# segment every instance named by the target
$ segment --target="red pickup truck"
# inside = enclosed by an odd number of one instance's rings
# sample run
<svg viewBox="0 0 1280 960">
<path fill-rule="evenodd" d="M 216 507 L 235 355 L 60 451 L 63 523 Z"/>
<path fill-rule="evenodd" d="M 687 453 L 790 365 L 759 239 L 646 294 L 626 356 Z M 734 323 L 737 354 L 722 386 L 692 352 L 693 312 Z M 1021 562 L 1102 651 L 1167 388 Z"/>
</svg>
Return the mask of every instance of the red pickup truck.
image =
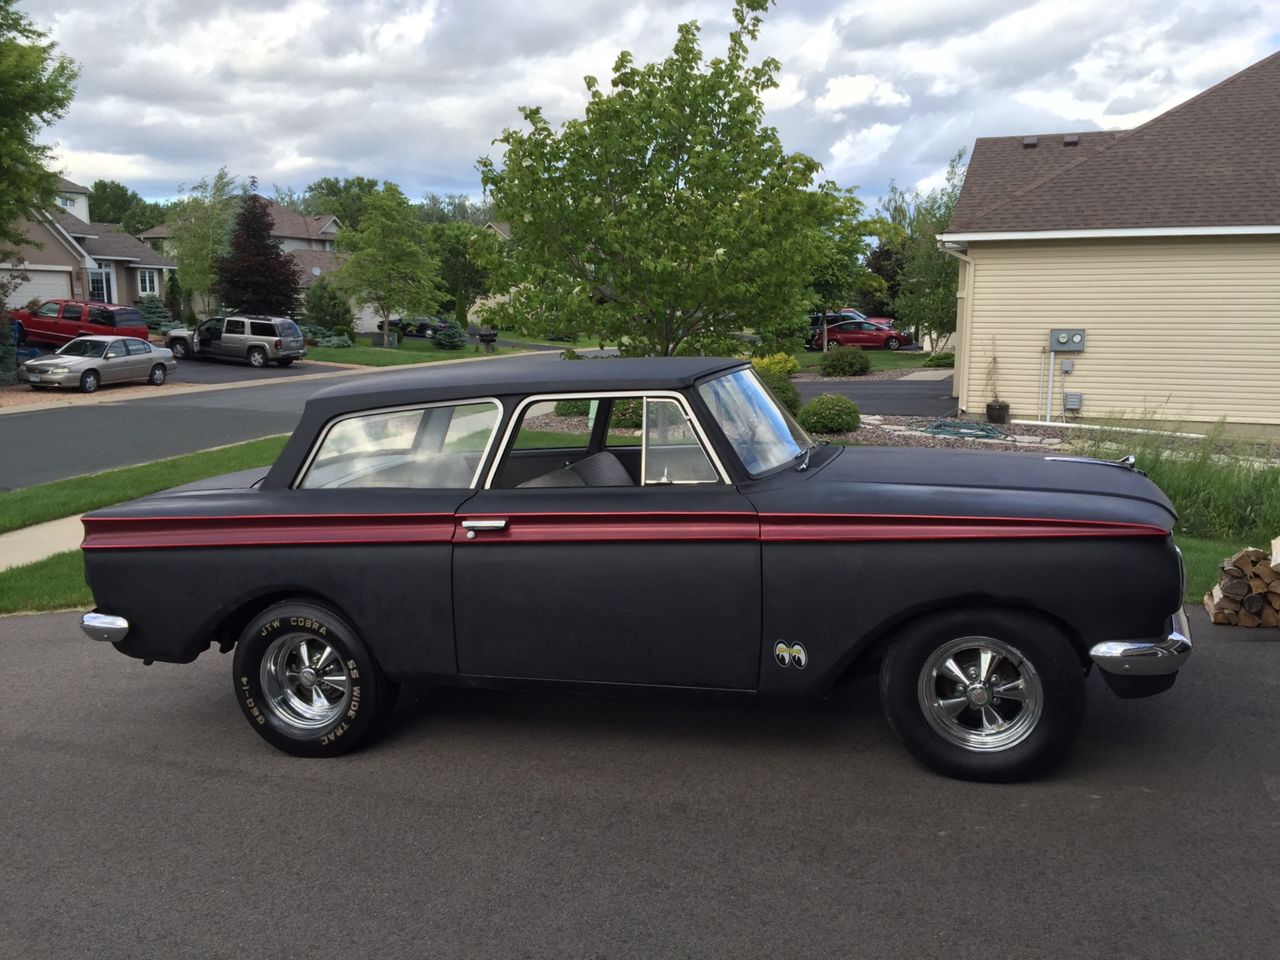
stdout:
<svg viewBox="0 0 1280 960">
<path fill-rule="evenodd" d="M 14 310 L 12 316 L 16 323 L 19 342 L 30 340 L 60 345 L 84 335 L 96 335 L 134 337 L 147 340 L 149 333 L 145 320 L 139 311 L 134 308 L 120 305 L 70 300 L 48 300 L 34 311 L 24 309 Z"/>
</svg>

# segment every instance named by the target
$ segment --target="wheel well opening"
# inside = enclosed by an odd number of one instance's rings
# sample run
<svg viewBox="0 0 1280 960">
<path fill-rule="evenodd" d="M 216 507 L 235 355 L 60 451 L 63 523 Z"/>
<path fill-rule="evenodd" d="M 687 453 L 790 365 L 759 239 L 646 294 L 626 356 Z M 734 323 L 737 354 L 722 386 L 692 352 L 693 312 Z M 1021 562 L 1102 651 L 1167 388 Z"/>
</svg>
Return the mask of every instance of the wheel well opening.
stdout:
<svg viewBox="0 0 1280 960">
<path fill-rule="evenodd" d="M 243 603 L 225 617 L 215 630 L 213 638 L 222 654 L 233 650 L 245 627 L 262 612 L 275 604 L 288 601 L 314 604 L 330 609 L 341 617 L 358 632 L 358 627 L 343 608 L 329 599 L 303 589 L 289 590 L 285 589 L 263 594 Z"/>
</svg>

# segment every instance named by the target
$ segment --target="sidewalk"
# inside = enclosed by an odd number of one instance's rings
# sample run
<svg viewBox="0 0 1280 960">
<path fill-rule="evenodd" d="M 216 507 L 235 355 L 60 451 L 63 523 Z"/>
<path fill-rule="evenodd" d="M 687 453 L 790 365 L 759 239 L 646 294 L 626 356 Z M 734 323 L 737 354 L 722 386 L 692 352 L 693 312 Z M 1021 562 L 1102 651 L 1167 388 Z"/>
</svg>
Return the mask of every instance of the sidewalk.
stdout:
<svg viewBox="0 0 1280 960">
<path fill-rule="evenodd" d="M 0 571 L 42 560 L 54 554 L 79 547 L 83 536 L 81 515 L 77 515 L 22 528 L 0 535 Z"/>
</svg>

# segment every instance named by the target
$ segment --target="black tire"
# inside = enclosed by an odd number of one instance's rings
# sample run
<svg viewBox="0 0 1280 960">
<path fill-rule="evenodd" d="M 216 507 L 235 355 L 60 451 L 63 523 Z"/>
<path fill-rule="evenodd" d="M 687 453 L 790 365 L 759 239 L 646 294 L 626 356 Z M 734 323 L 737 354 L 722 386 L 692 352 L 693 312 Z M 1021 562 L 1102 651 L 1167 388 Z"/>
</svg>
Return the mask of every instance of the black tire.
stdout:
<svg viewBox="0 0 1280 960">
<path fill-rule="evenodd" d="M 190 350 L 186 341 L 181 339 L 174 339 L 168 342 L 168 347 L 174 355 L 175 359 L 180 361 L 188 358 L 190 354 Z"/>
<path fill-rule="evenodd" d="M 266 366 L 268 361 L 266 351 L 259 347 L 251 347 L 247 353 L 247 359 L 250 365 L 256 368 L 262 368 Z"/>
<path fill-rule="evenodd" d="M 398 693 L 399 686 L 388 680 L 353 628 L 331 609 L 315 603 L 288 601 L 270 606 L 246 626 L 235 649 L 233 682 L 239 704 L 251 727 L 267 742 L 288 754 L 305 757 L 337 756 L 364 743 L 391 711 Z M 280 663 L 299 664 L 298 653 L 288 654 L 301 640 L 305 641 L 312 661 L 321 661 L 325 646 L 333 649 L 331 664 L 336 663 L 344 676 L 347 692 L 341 696 L 331 686 L 322 714 L 332 710 L 332 718 L 321 715 L 309 720 L 298 717 L 296 692 L 306 689 L 303 680 L 293 684 L 278 681 Z M 324 681 L 311 684 L 324 690 Z"/>
<path fill-rule="evenodd" d="M 936 614 L 910 623 L 889 647 L 882 663 L 880 678 L 881 702 L 890 725 L 914 758 L 941 774 L 967 780 L 1007 782 L 1029 779 L 1042 774 L 1065 756 L 1082 722 L 1085 697 L 1085 673 L 1081 660 L 1062 631 L 1045 619 L 1019 610 L 975 609 Z M 968 643 L 977 638 L 988 638 L 1013 649 L 1025 659 L 1022 664 L 1007 663 L 1006 671 L 1030 670 L 1039 689 L 1040 713 L 1018 741 L 998 748 L 979 749 L 962 745 L 937 730 L 926 713 L 924 688 L 931 682 L 948 683 L 941 677 L 933 682 L 923 676 L 930 658 L 947 645 L 962 642 Z M 1014 721 L 1029 704 L 1011 701 L 1002 708 Z"/>
<path fill-rule="evenodd" d="M 167 368 L 162 364 L 155 364 L 152 368 L 148 380 L 149 383 L 156 386 L 160 386 L 164 384 L 167 376 Z"/>
<path fill-rule="evenodd" d="M 884 343 L 885 348 L 891 351 L 895 351 L 900 348 L 901 344 L 899 339 L 895 337 L 887 337 Z"/>
<path fill-rule="evenodd" d="M 91 370 L 86 372 L 80 377 L 79 388 L 82 393 L 92 393 L 96 391 L 100 385 L 100 375 L 95 371 Z"/>
<path fill-rule="evenodd" d="M 277 361 L 278 365 L 283 368 L 288 367 L 293 363 L 295 358 L 282 358 Z"/>
</svg>

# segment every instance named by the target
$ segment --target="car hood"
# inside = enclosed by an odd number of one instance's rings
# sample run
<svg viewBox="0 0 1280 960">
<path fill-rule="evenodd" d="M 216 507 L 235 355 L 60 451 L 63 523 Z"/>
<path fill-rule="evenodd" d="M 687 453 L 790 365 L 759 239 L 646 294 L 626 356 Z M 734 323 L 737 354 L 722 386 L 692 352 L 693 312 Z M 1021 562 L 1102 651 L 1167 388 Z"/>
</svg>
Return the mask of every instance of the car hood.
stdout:
<svg viewBox="0 0 1280 960">
<path fill-rule="evenodd" d="M 1176 518 L 1174 507 L 1162 491 L 1141 473 L 1118 463 L 1054 453 L 1017 453 L 898 447 L 851 447 L 832 452 L 817 468 L 802 472 L 787 471 L 746 492 L 761 512 L 789 512 L 927 517 L 1004 518 L 1147 524 L 1171 530 Z"/>
<path fill-rule="evenodd" d="M 25 367 L 29 370 L 49 369 L 55 367 L 66 367 L 70 369 L 76 369 L 84 366 L 91 361 L 101 362 L 102 358 L 72 357 L 54 354 L 27 361 Z"/>
</svg>

